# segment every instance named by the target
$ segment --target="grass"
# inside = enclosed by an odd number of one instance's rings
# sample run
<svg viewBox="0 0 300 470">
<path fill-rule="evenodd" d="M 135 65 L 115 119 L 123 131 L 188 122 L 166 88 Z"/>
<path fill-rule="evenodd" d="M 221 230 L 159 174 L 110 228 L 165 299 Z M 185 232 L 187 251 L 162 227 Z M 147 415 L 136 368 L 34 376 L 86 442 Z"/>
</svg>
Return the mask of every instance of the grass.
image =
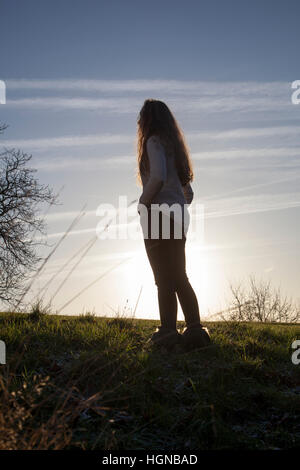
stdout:
<svg viewBox="0 0 300 470">
<path fill-rule="evenodd" d="M 119 318 L 109 319 L 87 314 L 78 317 L 51 315 L 4 314 L 0 315 L 0 337 L 7 345 L 7 365 L 0 365 L 0 449 L 90 449 L 121 450 L 140 449 L 164 451 L 202 449 L 284 449 L 300 446 L 300 367 L 291 363 L 291 343 L 300 337 L 300 325 L 214 322 L 204 324 L 209 328 L 214 345 L 210 348 L 187 353 L 159 351 L 145 347 L 145 343 L 157 325 L 156 321 Z"/>
</svg>

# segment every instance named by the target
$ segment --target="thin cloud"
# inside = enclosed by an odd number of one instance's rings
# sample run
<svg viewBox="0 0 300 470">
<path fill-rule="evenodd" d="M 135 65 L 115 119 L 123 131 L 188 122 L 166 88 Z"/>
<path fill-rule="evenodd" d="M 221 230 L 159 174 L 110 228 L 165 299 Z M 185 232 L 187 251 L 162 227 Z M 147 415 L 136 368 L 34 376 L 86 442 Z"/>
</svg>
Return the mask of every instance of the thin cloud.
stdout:
<svg viewBox="0 0 300 470">
<path fill-rule="evenodd" d="M 78 136 L 79 135 L 68 135 L 56 137 L 43 138 L 27 139 L 5 140 L 1 141 L 1 144 L 5 147 L 18 147 L 36 149 L 44 149 L 62 147 L 69 147 L 90 146 L 104 144 L 132 143 L 133 139 L 132 135 L 126 134 L 115 134 L 108 133 L 104 134 L 94 134 Z"/>
<path fill-rule="evenodd" d="M 254 213 L 267 212 L 278 210 L 283 210 L 300 207 L 300 192 L 294 192 L 296 193 L 273 194 L 267 194 L 269 193 L 254 195 L 233 197 L 231 198 L 223 198 L 218 200 L 208 201 L 206 204 L 204 201 L 204 218 L 217 218 Z"/>
<path fill-rule="evenodd" d="M 145 98 L 146 93 L 149 97 L 153 93 L 160 95 L 169 102 L 174 111 L 191 112 L 203 111 L 216 113 L 220 112 L 237 111 L 241 113 L 251 111 L 267 111 L 283 109 L 291 109 L 291 86 L 289 82 L 216 82 L 165 80 L 160 79 L 152 80 L 143 79 L 133 80 L 63 80 L 6 80 L 8 90 L 40 90 L 54 92 L 71 91 L 75 94 L 81 93 L 81 96 L 64 97 L 60 96 L 46 96 L 40 97 L 36 96 L 7 100 L 7 107 L 16 107 L 57 109 L 104 110 L 116 114 L 137 113 Z M 114 93 L 114 97 L 98 97 L 95 93 Z M 95 94 L 92 98 L 82 95 L 91 92 Z M 126 96 L 116 96 L 117 93 L 126 93 Z"/>
<path fill-rule="evenodd" d="M 136 144 L 136 135 L 130 134 L 116 134 L 106 133 L 104 134 L 72 135 L 66 135 L 54 137 L 29 139 L 23 139 L 1 140 L 2 145 L 8 147 L 20 147 L 44 149 L 60 147 L 68 147 L 89 146 L 102 144 L 106 144 L 110 145 L 122 143 L 127 143 Z M 300 130 L 299 126 L 273 126 L 275 127 L 255 128 L 236 128 L 224 131 L 193 131 L 185 133 L 187 140 L 196 142 L 200 139 L 209 141 L 213 140 L 226 141 L 230 140 L 234 141 L 239 139 L 252 138 L 279 137 L 300 136 Z M 201 152 L 195 154 L 200 158 L 205 152 Z M 215 155 L 221 152 L 218 150 Z"/>
<path fill-rule="evenodd" d="M 291 89 L 291 83 L 282 81 L 264 82 L 251 81 L 233 82 L 186 80 L 150 79 L 106 80 L 74 79 L 56 79 L 52 80 L 26 79 L 7 79 L 6 84 L 8 89 L 26 90 L 30 89 L 45 90 L 75 90 L 91 92 L 97 91 L 104 92 L 126 92 L 130 91 L 134 92 L 157 91 L 175 92 L 184 93 L 197 92 L 203 94 L 215 95 L 224 93 L 233 94 L 237 92 L 242 95 L 257 94 L 274 96 Z"/>
<path fill-rule="evenodd" d="M 195 200 L 191 209 L 192 218 L 196 218 L 198 217 L 196 209 L 197 204 L 204 206 L 204 219 L 226 217 L 254 213 L 266 212 L 278 210 L 283 210 L 300 207 L 300 192 L 294 192 L 296 193 L 273 194 L 263 194 L 226 198 L 222 198 L 206 202 L 202 200 Z M 80 235 L 88 233 L 96 233 L 96 227 L 70 231 L 69 235 Z M 48 235 L 47 238 L 55 238 L 60 236 L 65 232 L 57 232 Z M 139 226 L 139 222 L 133 219 L 129 221 L 127 225 Z M 65 213 L 65 218 L 73 218 L 73 212 Z M 115 228 L 125 224 L 112 224 L 109 228 Z M 89 215 L 95 215 L 96 211 L 89 211 Z M 202 213 L 199 217 L 202 218 Z"/>
<path fill-rule="evenodd" d="M 209 139 L 213 138 L 215 140 L 235 140 L 253 138 L 258 138 L 275 137 L 281 136 L 285 137 L 294 136 L 300 137 L 300 126 L 286 125 L 281 126 L 259 127 L 260 128 L 252 127 L 243 127 L 226 130 L 218 131 L 210 131 L 202 132 L 196 131 L 188 133 L 187 134 L 189 138 L 194 140 L 206 138 Z"/>
<path fill-rule="evenodd" d="M 83 157 L 85 158 L 63 157 L 55 157 L 45 161 L 37 160 L 34 164 L 34 168 L 45 171 L 54 171 L 68 169 L 66 170 L 79 171 L 92 171 L 98 169 L 108 169 L 123 168 L 124 166 L 135 165 L 135 158 L 133 155 L 131 156 L 124 155 L 119 157 L 99 157 L 91 158 Z"/>
<path fill-rule="evenodd" d="M 291 108 L 291 103 L 284 97 L 277 96 L 275 98 L 267 96 L 240 96 L 237 94 L 231 96 L 194 96 L 166 97 L 171 108 L 176 112 L 196 113 L 200 111 L 214 113 L 239 112 L 243 113 L 253 111 L 257 112 L 264 111 L 278 111 Z M 100 110 L 104 110 L 116 114 L 137 114 L 140 108 L 143 103 L 143 99 L 138 99 L 134 97 L 125 98 L 121 97 L 115 98 L 94 98 L 74 97 L 70 98 L 56 97 L 35 97 L 31 98 L 8 99 L 5 107 L 59 110 L 59 109 Z"/>
<path fill-rule="evenodd" d="M 120 114 L 121 113 L 136 113 L 138 109 L 142 104 L 140 99 L 118 97 L 120 98 L 107 98 L 109 99 L 74 97 L 75 98 L 52 97 L 32 97 L 34 98 L 11 99 L 7 101 L 7 106 L 9 107 L 41 109 L 60 109 L 101 110 L 105 110 Z"/>
<path fill-rule="evenodd" d="M 232 160 L 233 159 L 259 158 L 266 157 L 289 157 L 300 156 L 300 151 L 299 147 L 294 148 L 292 147 L 280 147 L 282 148 L 275 147 L 271 148 L 267 147 L 267 148 L 261 147 L 263 148 L 240 148 L 229 150 L 208 151 L 198 152 L 192 154 L 193 158 L 197 160 L 226 159 Z"/>
<path fill-rule="evenodd" d="M 35 168 L 45 171 L 69 170 L 76 171 L 92 171 L 98 169 L 103 169 L 124 168 L 124 166 L 136 165 L 136 156 L 134 153 L 131 155 L 104 157 L 52 157 L 46 160 L 37 160 L 34 164 Z M 283 147 L 285 148 L 266 148 L 250 149 L 244 148 L 232 150 L 197 152 L 195 153 L 191 152 L 192 157 L 195 161 L 230 160 L 239 160 L 243 161 L 246 159 L 252 160 L 259 159 L 287 158 L 300 156 L 300 150 L 297 148 Z M 297 167 L 297 162 L 290 163 L 285 165 L 284 164 L 272 166 L 272 168 Z"/>
<path fill-rule="evenodd" d="M 212 196 L 204 197 L 202 200 L 204 203 L 211 200 L 219 200 L 229 195 L 238 193 L 251 190 L 274 185 L 278 185 L 282 183 L 291 182 L 300 179 L 300 174 L 296 175 L 291 175 L 291 176 L 274 180 L 268 181 L 264 181 L 264 182 L 253 185 L 244 186 L 221 194 L 217 194 Z"/>
<path fill-rule="evenodd" d="M 208 219 L 210 218 L 231 217 L 237 215 L 253 214 L 256 213 L 283 210 L 300 207 L 300 198 L 298 201 L 286 203 L 287 202 L 279 202 L 275 204 L 268 205 L 266 204 L 261 207 L 257 206 L 255 207 L 243 208 L 229 209 L 221 211 L 209 212 L 205 214 L 204 218 Z"/>
</svg>

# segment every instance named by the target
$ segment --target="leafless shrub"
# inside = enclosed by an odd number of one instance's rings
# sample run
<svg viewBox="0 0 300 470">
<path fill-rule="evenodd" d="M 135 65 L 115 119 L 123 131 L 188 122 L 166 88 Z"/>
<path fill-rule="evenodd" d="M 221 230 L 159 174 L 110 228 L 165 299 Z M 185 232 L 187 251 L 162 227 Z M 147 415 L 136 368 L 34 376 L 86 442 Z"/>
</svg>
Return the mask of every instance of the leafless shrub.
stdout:
<svg viewBox="0 0 300 470">
<path fill-rule="evenodd" d="M 242 283 L 230 284 L 231 297 L 229 309 L 228 308 L 226 318 L 232 321 L 241 321 L 276 322 L 291 323 L 300 321 L 300 308 L 293 301 L 293 300 L 282 294 L 280 288 L 273 288 L 270 281 L 261 280 L 257 280 L 253 274 L 249 278 L 248 285 L 242 285 Z"/>
</svg>

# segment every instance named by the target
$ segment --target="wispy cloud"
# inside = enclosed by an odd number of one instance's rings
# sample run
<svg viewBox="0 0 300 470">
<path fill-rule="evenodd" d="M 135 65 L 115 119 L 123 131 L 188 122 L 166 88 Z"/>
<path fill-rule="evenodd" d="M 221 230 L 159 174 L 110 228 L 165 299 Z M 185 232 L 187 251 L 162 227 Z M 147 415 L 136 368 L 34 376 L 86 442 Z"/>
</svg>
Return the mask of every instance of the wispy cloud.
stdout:
<svg viewBox="0 0 300 470">
<path fill-rule="evenodd" d="M 286 137 L 295 136 L 300 139 L 300 125 L 281 125 L 283 126 L 255 127 L 236 127 L 232 129 L 226 130 L 215 130 L 203 132 L 196 131 L 187 133 L 186 134 L 189 138 L 194 140 L 201 139 L 211 139 L 224 141 L 227 140 L 234 140 L 260 138 L 266 138 L 270 137 L 274 139 L 274 136 Z"/>
<path fill-rule="evenodd" d="M 10 147 L 22 147 L 36 149 L 44 149 L 62 147 L 69 147 L 90 146 L 104 144 L 112 145 L 122 143 L 127 143 L 136 144 L 136 135 L 132 134 L 118 134 L 107 133 L 103 134 L 73 135 L 66 135 L 51 137 L 28 139 L 21 139 L 1 140 L 0 142 L 3 146 Z M 235 128 L 227 130 L 201 131 L 194 131 L 185 133 L 187 140 L 196 143 L 200 140 L 203 141 L 213 141 L 217 140 L 221 142 L 231 141 L 232 143 L 241 139 L 268 138 L 288 137 L 295 136 L 300 144 L 300 126 L 273 126 L 275 127 L 253 128 L 249 127 L 241 128 Z M 200 152 L 193 154 L 200 159 L 206 152 Z M 274 154 L 274 150 L 276 150 L 277 145 L 274 149 L 269 147 L 268 150 Z M 232 149 L 228 152 L 238 152 L 239 150 Z M 215 154 L 216 157 L 221 152 L 217 151 Z M 258 151 L 254 147 L 253 152 Z M 241 153 L 245 150 L 241 148 Z M 295 151 L 298 149 L 290 149 Z M 282 151 L 279 148 L 279 153 Z"/>
<path fill-rule="evenodd" d="M 7 107 L 42 109 L 50 109 L 57 110 L 61 109 L 100 110 L 104 110 L 119 114 L 124 113 L 136 113 L 139 107 L 141 107 L 142 103 L 140 99 L 132 98 L 125 98 L 121 97 L 117 98 L 93 98 L 75 97 L 71 98 L 55 97 L 34 97 L 32 98 L 11 99 L 7 100 Z"/>
<path fill-rule="evenodd" d="M 51 93 L 65 91 L 72 92 L 74 96 L 70 97 L 52 96 L 36 96 L 7 99 L 7 107 L 24 107 L 28 108 L 105 110 L 114 114 L 137 113 L 147 95 L 150 97 L 154 93 L 163 97 L 175 111 L 190 112 L 206 111 L 215 113 L 231 111 L 245 112 L 252 111 L 267 111 L 283 109 L 293 109 L 291 103 L 291 84 L 286 82 L 217 82 L 163 80 L 69 80 L 7 80 L 7 90 L 43 90 Z M 113 94 L 113 97 L 107 97 L 99 96 L 99 93 Z M 92 98 L 85 96 L 87 92 L 95 94 Z M 126 97 L 122 96 L 116 96 L 117 93 L 126 93 Z M 80 92 L 81 96 L 76 96 Z"/>
<path fill-rule="evenodd" d="M 204 203 L 204 218 L 215 218 L 232 216 L 245 214 L 283 210 L 300 207 L 300 192 L 291 193 L 273 194 L 265 193 L 227 198 L 222 198 Z"/>
<path fill-rule="evenodd" d="M 136 167 L 136 157 L 133 153 L 132 155 L 105 157 L 96 157 L 92 158 L 86 157 L 52 157 L 46 160 L 37 159 L 34 162 L 34 167 L 39 170 L 48 171 L 68 170 L 77 171 L 91 171 L 99 169 L 124 169 L 124 167 Z M 209 161 L 221 159 L 238 160 L 243 161 L 246 159 L 252 160 L 256 159 L 279 158 L 300 157 L 300 151 L 296 149 L 259 149 L 250 151 L 246 149 L 241 149 L 232 151 L 214 152 L 192 153 L 192 156 L 195 161 L 202 160 L 208 160 Z M 269 171 L 272 168 L 285 169 L 290 169 L 300 168 L 300 163 L 295 162 L 281 163 L 277 165 L 270 163 L 264 167 Z M 263 167 L 260 161 L 258 166 L 261 170 Z M 221 169 L 224 171 L 224 167 L 217 167 Z M 294 175 L 296 179 L 300 176 Z M 288 178 L 289 181 L 294 178 Z M 244 166 L 238 168 L 244 168 Z"/>
<path fill-rule="evenodd" d="M 293 109 L 290 102 L 286 99 L 282 97 L 273 98 L 264 96 L 260 97 L 244 97 L 237 94 L 233 96 L 223 96 L 179 97 L 167 96 L 169 106 L 176 112 L 188 112 L 197 113 L 201 111 L 213 113 L 221 113 L 235 111 L 242 113 L 253 111 L 257 112 L 262 111 L 279 111 L 285 109 Z M 32 98 L 7 99 L 6 107 L 58 110 L 60 109 L 99 110 L 104 110 L 116 114 L 133 114 L 137 115 L 143 103 L 143 99 L 138 99 L 134 97 L 126 98 L 121 97 L 115 98 L 93 98 L 75 97 L 71 98 L 51 97 L 34 97 Z"/>
<path fill-rule="evenodd" d="M 259 188 L 276 185 L 277 187 L 281 184 L 284 183 L 297 181 L 300 177 L 300 173 L 298 174 L 293 174 L 289 176 L 282 178 L 269 180 L 259 183 L 252 185 L 248 185 L 239 187 L 221 194 L 217 194 L 212 196 L 204 197 L 202 200 L 203 203 L 206 203 L 212 200 L 220 200 L 233 194 L 237 194 L 243 192 L 256 190 Z"/>
<path fill-rule="evenodd" d="M 45 149 L 61 147 L 97 146 L 95 145 L 106 144 L 133 143 L 133 136 L 128 134 L 117 134 L 107 133 L 105 134 L 73 135 L 67 135 L 55 137 L 28 139 L 1 140 L 1 144 L 5 147 L 16 147 L 36 149 Z"/>
<path fill-rule="evenodd" d="M 91 171 L 103 168 L 117 168 L 122 169 L 127 166 L 136 166 L 136 156 L 133 151 L 132 155 L 115 156 L 107 157 L 103 156 L 93 157 L 52 157 L 44 160 L 38 159 L 34 164 L 35 168 L 47 171 L 54 171 L 66 169 L 70 169 L 73 171 L 83 171 L 81 170 Z M 267 169 L 274 168 L 273 159 L 284 159 L 288 160 L 292 157 L 300 157 L 300 150 L 297 148 L 283 147 L 285 148 L 258 148 L 256 149 L 242 148 L 231 150 L 215 151 L 191 152 L 192 158 L 196 161 L 206 161 L 211 162 L 214 160 L 244 161 L 248 159 L 253 165 L 253 161 L 259 161 L 259 167 L 261 167 L 262 161 L 268 161 L 268 159 L 272 161 L 271 165 L 266 166 Z M 297 167 L 297 162 L 288 161 L 288 163 L 277 165 L 278 168 L 288 167 Z"/>
<path fill-rule="evenodd" d="M 76 211 L 71 211 L 55 212 L 51 214 L 47 214 L 44 219 L 48 222 L 65 221 L 70 219 L 71 220 L 75 218 L 78 214 L 78 210 Z M 95 216 L 96 212 L 96 208 L 95 210 L 91 210 L 87 211 L 84 212 L 84 217 L 86 220 L 86 218 L 91 216 Z"/>
<path fill-rule="evenodd" d="M 231 159 L 238 159 L 272 157 L 296 157 L 300 156 L 300 151 L 299 147 L 295 148 L 289 147 L 283 147 L 281 148 L 275 147 L 271 148 L 240 148 L 229 150 L 224 149 L 216 151 L 205 151 L 201 152 L 193 153 L 193 158 L 196 159 Z"/>
<path fill-rule="evenodd" d="M 180 94 L 187 92 L 215 95 L 224 93 L 231 94 L 238 92 L 244 95 L 248 95 L 252 93 L 264 95 L 276 95 L 287 90 L 291 91 L 291 83 L 282 81 L 262 82 L 254 81 L 232 82 L 185 80 L 153 79 L 102 80 L 78 79 L 55 79 L 51 80 L 27 79 L 7 79 L 6 84 L 8 89 L 27 90 L 25 89 L 58 90 L 69 90 L 111 92 L 124 92 L 128 91 L 137 92 L 164 90 L 170 92 L 179 92 Z"/>
<path fill-rule="evenodd" d="M 118 168 L 121 169 L 128 165 L 136 166 L 135 157 L 136 156 L 124 155 L 125 156 L 99 157 L 90 158 L 86 157 L 81 158 L 71 157 L 54 157 L 50 159 L 44 160 L 39 159 L 34 162 L 34 168 L 45 171 L 71 170 L 74 171 L 91 171 L 99 169 L 114 169 Z"/>
</svg>

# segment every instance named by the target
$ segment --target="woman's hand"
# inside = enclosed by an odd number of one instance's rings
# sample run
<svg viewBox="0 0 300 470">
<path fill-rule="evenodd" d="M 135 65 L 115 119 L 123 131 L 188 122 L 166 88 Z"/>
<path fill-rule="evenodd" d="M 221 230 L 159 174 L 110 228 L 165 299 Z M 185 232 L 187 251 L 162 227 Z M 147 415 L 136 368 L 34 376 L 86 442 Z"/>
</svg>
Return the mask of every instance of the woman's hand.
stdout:
<svg viewBox="0 0 300 470">
<path fill-rule="evenodd" d="M 190 205 L 193 199 L 194 195 L 192 188 L 190 184 L 190 183 L 185 184 L 187 185 L 182 186 L 183 191 L 185 199 L 187 204 Z"/>
<path fill-rule="evenodd" d="M 140 202 L 140 199 L 137 206 L 137 208 L 138 214 L 141 215 L 141 211 L 142 212 L 146 213 L 150 207 L 150 203 L 149 205 L 145 205 L 145 204 Z"/>
</svg>

